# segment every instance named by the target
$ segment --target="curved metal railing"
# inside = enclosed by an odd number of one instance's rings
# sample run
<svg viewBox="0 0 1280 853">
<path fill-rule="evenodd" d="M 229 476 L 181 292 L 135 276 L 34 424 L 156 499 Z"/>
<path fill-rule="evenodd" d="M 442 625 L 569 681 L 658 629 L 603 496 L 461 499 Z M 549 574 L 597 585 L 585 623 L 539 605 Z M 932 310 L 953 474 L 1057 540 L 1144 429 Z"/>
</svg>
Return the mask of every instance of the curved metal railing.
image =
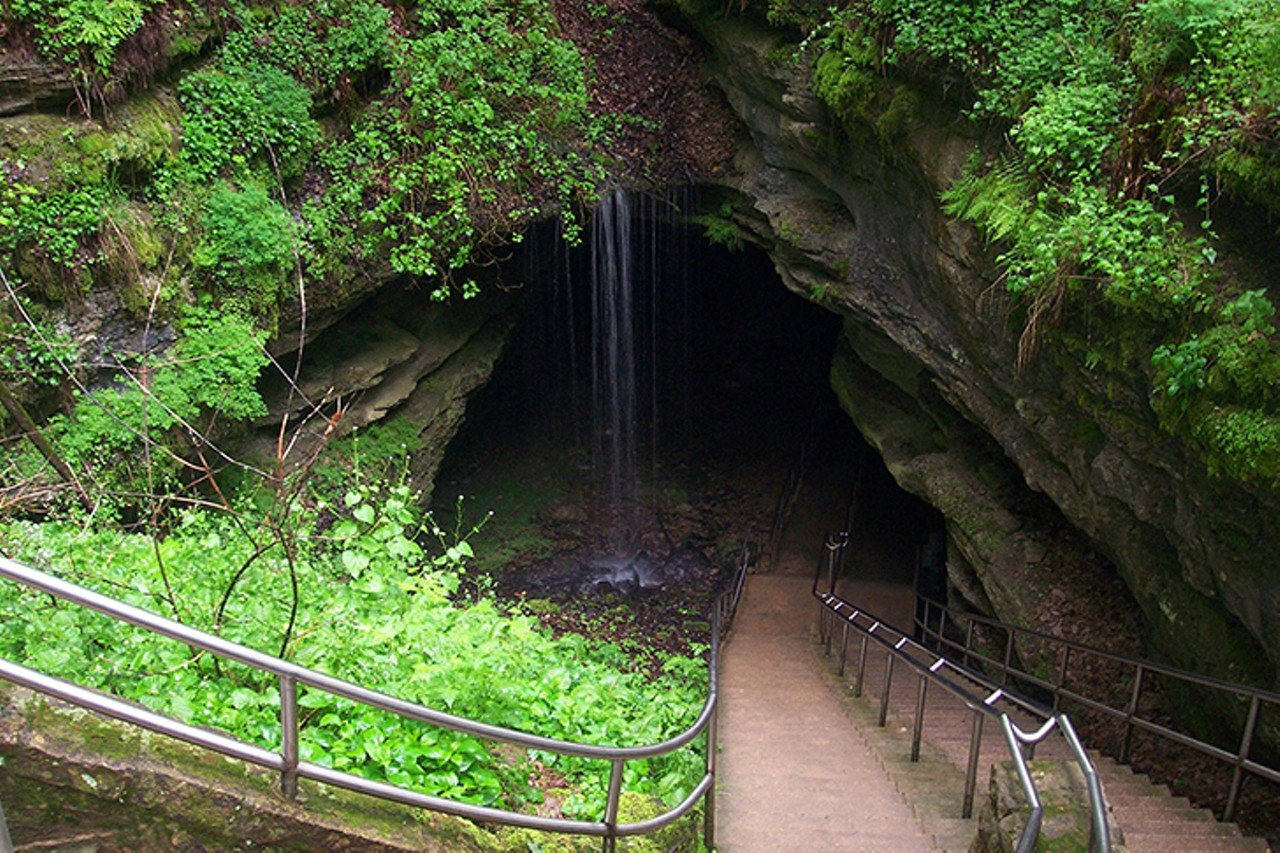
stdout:
<svg viewBox="0 0 1280 853">
<path fill-rule="evenodd" d="M 910 760 L 919 761 L 928 687 L 932 684 L 952 694 L 973 712 L 962 808 L 964 818 L 972 816 L 984 722 L 989 718 L 999 723 L 1030 811 L 1016 847 L 1018 853 L 1028 853 L 1035 848 L 1043 817 L 1043 807 L 1027 764 L 1037 746 L 1057 728 L 1085 777 L 1091 814 L 1091 850 L 1107 853 L 1112 847 L 1099 777 L 1067 715 L 1019 694 L 936 653 L 892 625 L 835 594 L 836 579 L 848 541 L 847 532 L 828 536 L 814 578 L 812 593 L 819 603 L 819 636 L 829 653 L 836 624 L 842 625 L 838 672 L 845 674 L 850 630 L 862 635 L 853 692 L 861 696 L 869 647 L 875 644 L 886 652 L 885 678 L 880 698 L 878 725 L 885 726 L 896 661 L 914 670 L 918 680 Z M 1042 722 L 1032 732 L 1023 730 L 1000 704 L 1014 708 Z M 824 566 L 830 575 L 828 591 L 818 590 Z"/>
<path fill-rule="evenodd" d="M 1128 656 L 952 608 L 917 593 L 916 627 L 922 637 L 962 657 L 964 661 L 977 661 L 997 672 L 1006 683 L 1009 677 L 1049 692 L 1056 710 L 1065 699 L 1124 722 L 1123 733 L 1118 751 L 1118 762 L 1127 764 L 1134 730 L 1141 730 L 1201 752 L 1234 767 L 1228 791 L 1222 820 L 1231 822 L 1235 817 L 1245 771 L 1280 784 L 1280 769 L 1250 758 L 1263 705 L 1280 710 L 1280 693 L 1222 680 L 1136 657 Z M 1231 751 L 1140 716 L 1141 700 L 1153 674 L 1249 702 L 1235 753 Z M 1123 666 L 1132 672 L 1130 693 L 1127 705 L 1120 708 L 1067 687 L 1067 678 L 1072 659 L 1092 658 Z M 1018 635 L 1058 649 L 1058 665 L 1052 678 L 1038 675 L 1019 666 L 1013 653 Z M 1004 633 L 1002 657 L 994 657 L 974 645 L 974 632 L 978 625 Z M 945 636 L 949 620 L 964 637 L 962 641 Z"/>
<path fill-rule="evenodd" d="M 277 658 L 118 601 L 5 558 L 0 558 L 0 578 L 25 586 L 277 677 L 280 699 L 281 751 L 273 752 L 217 732 L 179 722 L 135 704 L 0 659 L 0 678 L 123 722 L 149 730 L 280 773 L 281 795 L 294 801 L 299 779 L 306 779 L 395 802 L 476 821 L 553 832 L 601 837 L 606 851 L 614 850 L 616 838 L 651 833 L 683 817 L 705 796 L 704 831 L 709 849 L 714 835 L 714 795 L 719 648 L 728 631 L 741 594 L 747 566 L 745 547 L 730 585 L 713 605 L 708 675 L 708 696 L 695 721 L 684 731 L 658 744 L 624 747 L 592 745 L 545 737 L 463 718 L 400 699 Z M 605 813 L 599 822 L 545 817 L 448 800 L 299 760 L 298 685 L 305 686 L 407 718 L 482 738 L 526 748 L 610 762 Z M 617 816 L 625 762 L 673 753 L 707 730 L 706 772 L 683 802 L 659 816 L 635 823 L 618 823 Z"/>
</svg>

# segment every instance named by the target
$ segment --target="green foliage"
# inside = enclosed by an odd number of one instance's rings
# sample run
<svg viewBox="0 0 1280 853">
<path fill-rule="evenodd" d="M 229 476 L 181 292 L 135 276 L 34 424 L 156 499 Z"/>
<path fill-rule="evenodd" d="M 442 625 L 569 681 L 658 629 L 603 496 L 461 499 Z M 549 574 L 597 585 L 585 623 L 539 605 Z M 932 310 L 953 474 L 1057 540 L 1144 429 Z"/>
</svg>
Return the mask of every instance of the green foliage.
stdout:
<svg viewBox="0 0 1280 853">
<path fill-rule="evenodd" d="M 255 316 L 270 316 L 289 280 L 288 274 L 295 261 L 294 225 L 286 209 L 262 187 L 250 184 L 238 189 L 224 185 L 214 190 L 205 201 L 202 219 L 202 233 L 192 257 L 195 268 L 207 272 L 223 302 Z"/>
<path fill-rule="evenodd" d="M 572 139 L 585 131 L 588 142 L 602 130 L 589 115 L 583 60 L 571 44 L 554 36 L 555 23 L 544 3 L 514 0 L 495 5 L 471 0 L 441 0 L 418 7 L 418 35 L 394 41 L 391 48 L 392 89 L 354 121 L 350 138 L 329 148 L 324 159 L 332 181 L 324 200 L 307 211 L 314 242 L 342 244 L 353 225 L 361 237 L 352 249 L 371 254 L 388 248 L 394 270 L 429 277 L 445 276 L 469 262 L 473 248 L 529 221 L 548 194 L 560 204 L 564 216 L 570 217 L 570 201 L 591 191 L 600 174 L 588 151 Z"/>
<path fill-rule="evenodd" d="M 824 49 L 815 61 L 811 85 L 815 94 L 842 119 L 847 127 L 859 121 L 874 120 L 873 109 L 883 96 L 885 85 L 877 70 L 879 59 L 879 49 L 867 27 L 836 26 L 823 41 Z"/>
<path fill-rule="evenodd" d="M 1055 339 L 1062 350 L 1078 349 L 1086 368 L 1144 369 L 1152 378 L 1152 401 L 1163 425 L 1201 450 L 1210 467 L 1223 475 L 1258 483 L 1280 484 L 1280 461 L 1271 450 L 1280 356 L 1271 303 L 1262 292 L 1232 293 L 1217 273 L 1211 210 L 1215 177 L 1230 190 L 1280 211 L 1280 39 L 1280 3 L 1200 0 L 1062 0 L 977 4 L 963 0 L 872 0 L 847 4 L 812 41 L 818 48 L 812 89 L 851 129 L 872 128 L 892 155 L 896 92 L 927 77 L 973 98 L 970 116 L 1007 129 L 1008 146 L 994 155 L 976 159 L 941 197 L 948 214 L 973 222 L 997 246 L 1005 287 L 1024 298 L 1027 311 L 1020 365 L 1040 340 Z M 1199 232 L 1185 226 L 1178 199 L 1198 183 Z M 1073 328 L 1053 327 L 1071 316 Z"/>
<path fill-rule="evenodd" d="M 78 64 L 87 71 L 106 72 L 113 64 L 117 48 L 142 25 L 146 13 L 156 5 L 157 0 L 9 0 L 8 11 L 18 19 L 29 23 L 36 29 L 38 46 L 47 57 L 71 64 Z"/>
<path fill-rule="evenodd" d="M 942 195 L 946 212 L 975 223 L 985 235 L 1007 247 L 998 259 L 1007 272 L 1006 287 L 1014 293 L 1035 295 L 1059 288 L 1099 294 L 1110 304 L 1128 313 L 1163 323 L 1203 307 L 1210 300 L 1209 283 L 1203 266 L 1204 243 L 1186 238 L 1176 217 L 1149 199 L 1115 199 L 1102 188 L 1079 179 L 1064 190 L 1047 188 L 1032 196 L 1028 180 L 1008 164 L 983 175 L 967 174 Z"/>
<path fill-rule="evenodd" d="M 39 287 L 50 300 L 97 283 L 119 289 L 125 304 L 151 307 L 138 295 L 140 272 L 162 272 L 168 285 L 188 279 L 193 268 L 225 304 L 271 320 L 296 289 L 279 287 L 299 257 L 311 278 L 341 277 L 389 258 L 394 271 L 435 279 L 437 296 L 474 293 L 474 283 L 451 281 L 477 250 L 517 235 L 537 214 L 561 214 L 570 239 L 577 237 L 574 206 L 595 196 L 603 171 L 592 149 L 613 124 L 590 113 L 585 61 L 560 32 L 547 0 L 434 0 L 408 8 L 379 0 L 335 0 L 274 4 L 234 0 L 225 4 L 180 9 L 156 22 L 165 37 L 181 38 L 190 27 L 218 30 L 222 42 L 193 70 L 176 70 L 181 129 L 167 95 L 118 108 L 120 122 L 57 127 L 3 139 L 10 179 L 0 191 L 0 258 L 21 283 Z M 82 110 L 135 69 L 122 67 L 114 52 L 155 5 L 154 0 L 10 0 L 9 10 L 33 27 L 41 46 L 81 70 Z M 144 223 L 145 264 L 110 214 L 128 208 L 124 223 Z"/>
<path fill-rule="evenodd" d="M 80 186 L 41 193 L 33 187 L 17 184 L 0 191 L 0 214 L 9 226 L 0 230 L 0 256 L 8 257 L 22 249 L 38 260 L 75 272 L 98 262 L 101 258 L 91 244 L 101 225 L 107 208 L 114 196 L 113 188 L 106 184 Z"/>
<path fill-rule="evenodd" d="M 1120 116 L 1121 91 L 1109 83 L 1088 84 L 1071 82 L 1042 89 L 1031 107 L 1024 113 L 1012 132 L 1013 139 L 1022 149 L 1028 166 L 1046 173 L 1062 177 L 1079 174 L 1094 175 L 1100 170 L 1104 155 L 1115 141 L 1115 132 Z"/>
<path fill-rule="evenodd" d="M 257 378 L 267 361 L 263 349 L 267 335 L 256 328 L 254 323 L 242 316 L 213 310 L 206 306 L 187 308 L 177 325 L 181 336 L 153 372 L 155 384 L 154 392 L 171 409 L 185 419 L 192 419 L 202 410 L 222 414 L 235 420 L 266 415 L 266 408 L 256 389 Z"/>
<path fill-rule="evenodd" d="M 439 709 L 545 735 L 605 744 L 653 742 L 664 739 L 692 723 L 706 690 L 702 663 L 677 658 L 655 679 L 629 670 L 619 649 L 575 634 L 552 638 L 530 617 L 503 614 L 488 598 L 460 606 L 448 597 L 470 552 L 465 540 L 423 540 L 435 526 L 417 510 L 413 495 L 401 484 L 381 493 L 357 484 L 336 506 L 294 507 L 292 554 L 263 534 L 255 520 L 194 511 L 183 513 L 163 539 L 59 523 L 9 523 L 0 528 L 0 545 L 12 556 L 153 611 L 180 612 L 186 622 L 272 654 L 279 650 L 292 607 L 292 577 L 300 594 L 287 656 L 303 665 Z M 127 697 L 196 725 L 215 727 L 268 748 L 280 748 L 276 680 L 193 653 L 189 649 L 3 583 L 0 587 L 0 656 Z M 572 815 L 599 820 L 605 799 L 606 764 L 533 752 L 525 755 L 306 689 L 302 690 L 301 758 L 434 794 L 478 803 L 519 806 L 542 798 L 529 781 L 539 765 L 564 778 L 565 810 Z M 677 803 L 703 772 L 696 744 L 672 756 L 629 763 L 625 789 Z M 320 513 L 339 516 L 328 530 L 319 525 Z"/>
<path fill-rule="evenodd" d="M 1132 56 L 1135 65 L 1149 75 L 1164 73 L 1172 69 L 1181 69 L 1215 56 L 1229 37 L 1232 22 L 1245 4 L 1237 0 L 1148 0 L 1136 8 L 1136 37 Z"/>
<path fill-rule="evenodd" d="M 1218 474 L 1249 482 L 1262 482 L 1274 488 L 1280 487 L 1280 430 L 1280 416 L 1249 409 L 1214 407 L 1193 422 L 1194 435 L 1202 442 L 1211 469 Z"/>
<path fill-rule="evenodd" d="M 713 244 L 723 246 L 731 251 L 739 251 L 745 246 L 744 233 L 734 221 L 732 202 L 725 201 L 714 211 L 706 214 L 693 217 L 692 222 L 703 227 L 706 239 Z"/>
<path fill-rule="evenodd" d="M 77 470 L 87 470 L 106 491 L 139 492 L 143 483 L 162 487 L 177 471 L 177 457 L 163 445 L 168 433 L 183 423 L 197 425 L 205 415 L 246 418 L 265 414 L 265 407 L 256 389 L 257 376 L 267 361 L 262 349 L 266 336 L 242 316 L 214 312 L 205 306 L 189 309 L 179 323 L 180 337 L 162 358 L 149 358 L 124 369 L 117 385 L 77 396 L 70 413 L 51 418 L 48 432 L 60 455 Z"/>
<path fill-rule="evenodd" d="M 768 0 L 767 18 L 770 23 L 779 26 L 792 26 L 807 30 L 818 25 L 831 7 L 830 0 Z"/>
<path fill-rule="evenodd" d="M 287 177 L 299 175 L 319 137 L 318 125 L 311 116 L 311 94 L 284 71 L 270 65 L 228 63 L 184 77 L 179 92 L 184 110 L 181 160 L 187 177 L 200 182 L 228 172 L 235 176 L 252 166 Z"/>
<path fill-rule="evenodd" d="M 405 417 L 391 416 L 329 443 L 313 471 L 311 480 L 314 488 L 324 491 L 339 491 L 344 483 L 358 480 L 376 482 L 393 482 L 407 456 L 421 448 L 421 427 Z"/>
<path fill-rule="evenodd" d="M 241 13 L 239 17 L 240 28 L 227 36 L 220 63 L 227 68 L 256 68 L 271 66 L 285 73 L 309 90 L 327 99 L 351 84 L 352 78 L 386 63 L 391 15 L 388 8 L 372 0 L 321 0 L 315 3 L 282 5 L 270 15 Z"/>
<path fill-rule="evenodd" d="M 78 348 L 69 333 L 49 323 L 37 323 L 35 330 L 22 321 L 0 317 L 0 380 L 13 384 L 27 384 L 37 386 L 56 387 L 65 379 L 64 366 L 75 364 Z"/>
<path fill-rule="evenodd" d="M 1177 116 L 1180 133 L 1169 141 L 1171 167 L 1203 159 L 1206 170 L 1222 182 L 1227 190 L 1273 212 L 1280 211 L 1280 148 L 1273 143 L 1280 131 L 1280 1 L 1260 0 L 1256 2 L 1222 4 L 1223 20 L 1199 41 L 1213 47 L 1194 54 L 1185 66 L 1168 60 L 1157 72 L 1163 76 L 1174 76 L 1178 89 L 1189 93 Z"/>
</svg>

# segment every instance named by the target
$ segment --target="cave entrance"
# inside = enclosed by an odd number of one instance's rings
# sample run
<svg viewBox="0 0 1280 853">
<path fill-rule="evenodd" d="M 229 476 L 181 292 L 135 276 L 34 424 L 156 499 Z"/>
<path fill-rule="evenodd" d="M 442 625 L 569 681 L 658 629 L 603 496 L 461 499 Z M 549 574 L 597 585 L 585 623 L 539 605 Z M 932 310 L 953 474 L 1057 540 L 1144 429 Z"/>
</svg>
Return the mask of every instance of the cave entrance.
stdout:
<svg viewBox="0 0 1280 853">
<path fill-rule="evenodd" d="M 503 270 L 505 285 L 522 290 L 515 331 L 489 383 L 471 400 L 465 422 L 445 457 L 435 489 L 435 517 L 464 531 L 494 512 L 473 540 L 480 566 L 504 593 L 537 597 L 582 593 L 582 584 L 565 580 L 564 554 L 609 570 L 619 557 L 696 551 L 706 557 L 708 572 L 745 541 L 761 554 L 763 570 L 812 573 L 826 532 L 849 528 L 853 536 L 846 569 L 859 577 L 911 584 L 921 547 L 941 541 L 941 519 L 930 507 L 901 489 L 840 407 L 827 379 L 841 324 L 839 316 L 787 290 L 765 252 L 749 245 L 719 246 L 671 213 L 679 206 L 667 198 L 635 201 L 627 234 L 615 234 L 604 242 L 631 241 L 635 311 L 631 328 L 637 343 L 630 400 L 619 403 L 602 384 L 599 368 L 617 369 L 606 352 L 598 309 L 609 298 L 596 291 L 601 236 L 593 232 L 581 247 L 567 248 L 551 228 L 532 234 Z M 622 445 L 609 418 L 620 404 L 629 423 L 634 484 L 621 488 L 604 469 L 611 449 Z M 782 502 L 778 497 L 797 469 L 800 485 Z M 770 543 L 781 505 L 782 536 Z M 686 565 L 674 579 L 682 585 L 689 579 Z M 631 591 L 606 584 L 608 592 Z"/>
</svg>

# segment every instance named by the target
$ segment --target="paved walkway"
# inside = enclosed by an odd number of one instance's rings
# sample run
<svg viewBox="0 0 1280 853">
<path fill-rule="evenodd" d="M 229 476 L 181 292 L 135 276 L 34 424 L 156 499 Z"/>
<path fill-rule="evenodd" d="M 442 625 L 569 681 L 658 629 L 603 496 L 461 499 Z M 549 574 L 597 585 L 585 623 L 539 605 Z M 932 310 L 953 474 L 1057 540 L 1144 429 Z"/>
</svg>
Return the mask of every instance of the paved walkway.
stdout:
<svg viewBox="0 0 1280 853">
<path fill-rule="evenodd" d="M 818 669 L 810 631 L 816 613 L 809 592 L 810 579 L 800 575 L 751 575 L 723 661 L 719 811 L 717 821 L 718 851 L 909 851 L 933 849 L 933 843 Z"/>
</svg>

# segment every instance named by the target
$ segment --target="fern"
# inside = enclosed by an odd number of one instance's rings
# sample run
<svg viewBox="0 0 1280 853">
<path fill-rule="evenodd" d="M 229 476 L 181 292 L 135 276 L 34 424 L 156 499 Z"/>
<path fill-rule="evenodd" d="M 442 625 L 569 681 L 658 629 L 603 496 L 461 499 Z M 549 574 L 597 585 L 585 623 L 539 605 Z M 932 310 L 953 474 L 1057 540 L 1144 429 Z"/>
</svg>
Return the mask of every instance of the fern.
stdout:
<svg viewBox="0 0 1280 853">
<path fill-rule="evenodd" d="M 1008 240 L 1023 228 L 1032 213 L 1031 199 L 1035 197 L 1031 181 L 1018 160 L 998 160 L 987 173 L 979 174 L 977 162 L 971 162 L 957 180 L 941 194 L 943 209 L 949 216 L 971 222 L 991 241 Z"/>
</svg>

